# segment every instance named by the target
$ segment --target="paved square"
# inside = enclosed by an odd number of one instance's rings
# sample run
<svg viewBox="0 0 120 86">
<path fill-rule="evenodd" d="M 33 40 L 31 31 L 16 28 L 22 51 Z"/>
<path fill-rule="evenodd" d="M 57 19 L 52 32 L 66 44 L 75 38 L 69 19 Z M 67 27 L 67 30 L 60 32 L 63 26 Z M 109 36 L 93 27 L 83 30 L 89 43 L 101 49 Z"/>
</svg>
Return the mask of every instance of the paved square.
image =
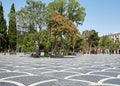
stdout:
<svg viewBox="0 0 120 86">
<path fill-rule="evenodd" d="M 0 86 L 120 86 L 120 55 L 101 55 L 103 54 L 97 55 L 91 55 L 77 56 L 73 56 L 73 58 L 67 58 L 69 57 L 63 58 L 33 58 L 29 56 L 13 55 L 1 55 L 0 53 Z"/>
</svg>

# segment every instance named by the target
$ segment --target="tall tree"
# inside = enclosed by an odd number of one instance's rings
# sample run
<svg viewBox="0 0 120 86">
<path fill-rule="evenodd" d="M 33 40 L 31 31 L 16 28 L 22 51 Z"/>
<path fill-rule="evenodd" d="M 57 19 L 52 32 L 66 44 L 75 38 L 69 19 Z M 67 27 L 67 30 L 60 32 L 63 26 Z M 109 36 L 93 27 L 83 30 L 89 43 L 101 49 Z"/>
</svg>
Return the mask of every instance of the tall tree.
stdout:
<svg viewBox="0 0 120 86">
<path fill-rule="evenodd" d="M 4 18 L 3 9 L 2 2 L 0 2 L 0 51 L 6 50 L 4 49 L 8 46 L 6 46 L 7 42 L 7 34 L 6 30 L 7 30 L 6 22 Z"/>
<path fill-rule="evenodd" d="M 88 50 L 90 54 L 92 52 L 90 52 L 92 47 L 94 47 L 98 46 L 99 40 L 98 32 L 97 32 L 94 30 L 86 30 L 84 31 L 83 31 L 82 35 L 84 40 L 88 43 L 86 44 L 88 44 L 87 49 L 90 49 Z"/>
<path fill-rule="evenodd" d="M 25 36 L 23 40 L 23 42 L 22 51 L 27 52 L 33 52 L 34 51 L 35 53 L 35 46 L 36 48 L 35 44 L 35 40 L 34 42 L 35 36 L 35 34 L 33 33 L 29 33 L 25 34 Z"/>
<path fill-rule="evenodd" d="M 83 23 L 84 22 L 85 14 L 86 16 L 85 12 L 85 8 L 81 6 L 79 2 L 75 0 L 69 0 L 68 4 L 67 5 L 67 17 L 78 25 Z"/>
<path fill-rule="evenodd" d="M 27 5 L 17 12 L 17 16 L 18 20 L 22 20 L 24 23 L 24 25 L 28 28 L 31 24 L 33 27 L 34 28 L 38 31 L 41 31 L 42 27 L 43 26 L 45 22 L 43 21 L 45 20 L 44 17 L 45 5 L 46 4 L 41 1 L 30 0 L 26 0 Z"/>
<path fill-rule="evenodd" d="M 42 30 L 43 25 L 44 27 L 45 25 L 45 20 L 44 16 L 45 18 L 44 12 L 45 14 L 45 3 L 41 2 L 43 1 L 30 0 L 26 0 L 27 4 L 26 6 L 19 11 L 17 13 L 17 18 L 23 20 L 25 27 L 29 28 L 30 27 L 31 28 L 30 26 L 32 25 L 32 28 L 33 28 L 37 29 L 35 30 L 39 32 L 36 34 L 36 39 L 35 40 L 37 41 L 39 49 L 37 51 L 38 54 L 40 51 L 40 42 L 41 38 L 40 40 L 41 34 L 38 33 Z"/>
<path fill-rule="evenodd" d="M 85 8 L 81 6 L 79 2 L 75 0 L 54 0 L 53 2 L 49 3 L 48 8 L 49 8 L 55 11 L 58 11 L 61 15 L 69 18 L 69 20 L 74 21 L 72 22 L 76 23 L 76 25 L 79 25 L 83 23 L 86 13 L 85 15 Z"/>
<path fill-rule="evenodd" d="M 16 21 L 16 14 L 14 6 L 14 4 L 12 4 L 9 15 L 9 25 L 8 32 L 9 42 L 9 46 L 10 50 L 15 51 L 16 50 L 17 42 L 17 34 Z"/>
<path fill-rule="evenodd" d="M 54 0 L 53 2 L 49 3 L 48 8 L 54 10 L 52 11 L 57 11 L 61 14 L 60 15 L 64 16 L 62 15 L 65 15 L 66 7 L 66 0 Z"/>
<path fill-rule="evenodd" d="M 65 38 L 67 34 L 68 35 L 70 36 L 67 36 L 69 40 L 70 38 L 70 42 L 73 49 L 73 54 L 74 52 L 75 42 L 74 41 L 76 38 L 76 33 L 78 33 L 78 29 L 77 28 L 72 21 L 67 18 L 63 16 L 61 16 L 59 12 L 55 11 L 52 16 L 51 21 L 51 25 L 52 23 L 51 30 L 53 36 L 54 34 L 55 38 L 55 42 L 53 43 L 56 43 L 55 46 L 56 50 L 58 46 L 57 47 L 57 39 L 60 38 L 60 50 L 63 50 L 64 49 L 63 38 Z"/>
</svg>

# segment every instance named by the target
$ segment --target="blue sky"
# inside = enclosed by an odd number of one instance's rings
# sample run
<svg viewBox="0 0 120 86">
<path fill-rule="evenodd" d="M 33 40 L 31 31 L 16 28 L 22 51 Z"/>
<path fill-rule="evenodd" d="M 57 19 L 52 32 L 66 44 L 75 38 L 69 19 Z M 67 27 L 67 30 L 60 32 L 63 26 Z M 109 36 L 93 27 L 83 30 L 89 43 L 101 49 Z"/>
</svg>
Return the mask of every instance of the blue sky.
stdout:
<svg viewBox="0 0 120 86">
<path fill-rule="evenodd" d="M 103 35 L 112 33 L 116 33 L 120 32 L 120 0 L 76 0 L 82 5 L 80 6 L 84 6 L 86 10 L 86 15 L 85 20 L 83 24 L 83 25 L 78 27 L 80 31 L 81 32 L 87 29 L 95 29 L 98 33 L 99 31 L 99 35 Z M 10 12 L 11 4 L 14 3 L 15 5 L 15 7 L 16 11 L 20 9 L 20 8 L 25 6 L 26 4 L 26 0 L 0 0 L 1 1 L 2 1 L 4 12 L 5 19 L 6 19 L 8 23 L 8 13 Z M 43 0 L 43 2 L 48 3 L 54 0 Z"/>
</svg>

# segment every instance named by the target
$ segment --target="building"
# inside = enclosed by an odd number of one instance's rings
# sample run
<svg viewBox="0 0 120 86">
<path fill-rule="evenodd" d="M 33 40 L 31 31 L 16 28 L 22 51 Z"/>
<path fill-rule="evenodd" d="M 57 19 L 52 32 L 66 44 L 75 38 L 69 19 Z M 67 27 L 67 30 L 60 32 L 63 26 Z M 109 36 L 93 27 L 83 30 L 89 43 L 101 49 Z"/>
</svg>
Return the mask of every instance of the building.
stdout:
<svg viewBox="0 0 120 86">
<path fill-rule="evenodd" d="M 114 53 L 119 53 L 120 55 L 120 33 L 116 33 L 114 34 L 110 34 L 108 35 L 114 42 L 115 43 L 119 44 L 119 46 L 117 50 L 114 50 Z"/>
<path fill-rule="evenodd" d="M 113 43 L 120 43 L 120 33 L 116 33 L 115 34 L 111 34 L 107 35 L 115 42 Z"/>
</svg>

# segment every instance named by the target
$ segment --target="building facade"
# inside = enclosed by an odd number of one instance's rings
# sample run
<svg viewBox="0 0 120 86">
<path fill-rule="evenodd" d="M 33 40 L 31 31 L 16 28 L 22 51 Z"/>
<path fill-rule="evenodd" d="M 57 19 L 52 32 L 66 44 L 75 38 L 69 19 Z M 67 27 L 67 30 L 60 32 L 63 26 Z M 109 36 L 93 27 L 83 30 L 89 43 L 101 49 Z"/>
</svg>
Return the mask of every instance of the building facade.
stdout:
<svg viewBox="0 0 120 86">
<path fill-rule="evenodd" d="M 120 33 L 117 33 L 108 35 L 113 41 L 113 42 L 119 44 L 119 46 L 117 50 L 114 50 L 114 53 L 120 54 Z"/>
<path fill-rule="evenodd" d="M 112 34 L 108 35 L 114 42 L 115 43 L 120 43 L 120 33 L 114 33 L 116 34 Z"/>
</svg>

